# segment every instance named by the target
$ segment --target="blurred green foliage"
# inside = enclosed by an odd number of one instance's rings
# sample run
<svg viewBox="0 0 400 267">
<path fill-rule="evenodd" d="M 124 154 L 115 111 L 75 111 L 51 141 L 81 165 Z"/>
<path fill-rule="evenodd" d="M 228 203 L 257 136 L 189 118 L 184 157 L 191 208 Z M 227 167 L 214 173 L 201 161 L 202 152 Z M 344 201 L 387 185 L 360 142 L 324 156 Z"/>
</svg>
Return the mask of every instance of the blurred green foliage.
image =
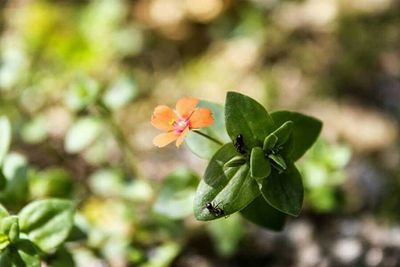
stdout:
<svg viewBox="0 0 400 267">
<path fill-rule="evenodd" d="M 305 195 L 308 200 L 310 206 L 318 211 L 327 212 L 340 208 L 343 200 L 340 196 L 339 187 L 345 183 L 346 175 L 343 168 L 350 162 L 351 152 L 347 146 L 343 145 L 330 145 L 322 141 L 319 141 L 311 148 L 307 155 L 307 159 L 300 164 L 301 173 L 303 174 L 303 182 L 305 187 L 306 193 Z"/>
<path fill-rule="evenodd" d="M 336 122 L 352 122 L 343 126 L 328 126 L 323 140 L 309 152 L 299 166 L 304 177 L 305 195 L 309 208 L 314 212 L 334 213 L 342 204 L 342 190 L 349 175 L 344 168 L 352 157 L 386 156 L 385 146 L 376 150 L 360 150 L 353 144 L 337 145 L 336 141 L 349 135 L 339 130 L 355 128 L 359 120 L 330 111 L 330 105 L 349 95 L 383 109 L 398 117 L 398 82 L 400 78 L 399 55 L 400 34 L 399 5 L 397 1 L 310 1 L 238 1 L 210 0 L 199 6 L 195 1 L 165 0 L 14 1 L 0 1 L 0 115 L 6 115 L 11 123 L 0 117 L 0 199 L 7 211 L 0 207 L 0 214 L 16 214 L 31 201 L 49 198 L 63 198 L 71 200 L 77 207 L 73 228 L 65 244 L 40 258 L 50 266 L 85 266 L 105 264 L 112 266 L 167 266 L 192 252 L 193 240 L 214 242 L 213 248 L 220 257 L 233 257 L 249 227 L 239 217 L 233 216 L 204 225 L 194 221 L 191 209 L 194 190 L 199 180 L 198 174 L 188 169 L 175 168 L 182 159 L 197 170 L 203 170 L 200 159 L 188 157 L 184 149 L 179 151 L 180 157 L 167 149 L 165 156 L 151 147 L 152 133 L 148 126 L 152 108 L 159 103 L 171 104 L 181 95 L 193 95 L 216 102 L 222 102 L 227 90 L 240 90 L 262 102 L 271 109 L 284 108 L 314 112 L 317 116 L 332 112 Z M 390 160 L 376 160 L 390 174 L 398 178 L 398 169 L 390 167 Z M 398 207 L 398 182 L 394 182 L 391 194 L 394 210 Z M 30 258 L 31 244 L 23 243 L 19 258 Z M 378 138 L 386 141 L 386 134 Z M 0 249 L 3 242 L 0 234 Z"/>
</svg>

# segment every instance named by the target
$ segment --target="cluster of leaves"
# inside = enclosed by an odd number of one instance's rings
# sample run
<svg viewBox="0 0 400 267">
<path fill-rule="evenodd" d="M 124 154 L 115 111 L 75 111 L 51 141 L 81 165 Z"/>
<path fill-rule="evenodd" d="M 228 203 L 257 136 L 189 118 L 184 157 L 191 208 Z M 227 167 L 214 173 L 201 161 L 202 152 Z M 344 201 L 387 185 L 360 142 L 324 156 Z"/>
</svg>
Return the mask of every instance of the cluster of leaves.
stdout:
<svg viewBox="0 0 400 267">
<path fill-rule="evenodd" d="M 215 116 L 216 124 L 205 131 L 214 138 L 226 141 L 226 135 L 222 132 L 225 128 L 220 126 L 224 124 L 231 142 L 227 143 L 218 149 L 214 144 L 200 144 L 200 140 L 192 134 L 188 137 L 187 144 L 196 154 L 206 158 L 212 155 L 204 176 L 197 189 L 194 205 L 195 216 L 199 220 L 211 220 L 240 211 L 245 218 L 264 227 L 277 230 L 282 229 L 287 215 L 296 216 L 300 213 L 302 207 L 304 192 L 301 176 L 294 163 L 310 148 L 317 138 L 322 128 L 322 123 L 317 119 L 298 113 L 286 111 L 279 111 L 269 114 L 261 104 L 247 96 L 234 92 L 228 92 L 224 109 L 217 105 L 204 102 L 201 104 L 212 109 Z M 225 123 L 222 119 L 223 109 L 225 116 Z"/>
<path fill-rule="evenodd" d="M 0 204 L 0 266 L 41 266 L 40 256 L 52 252 L 66 240 L 73 226 L 74 216 L 74 204 L 69 200 L 51 198 L 31 202 L 24 207 L 16 214 L 11 214 L 4 206 Z M 14 203 L 24 197 L 21 195 L 26 194 L 26 171 L 22 157 L 8 153 L 11 140 L 11 127 L 7 118 L 1 116 L 0 121 L 0 163 L 2 167 L 0 170 L 0 196 L 4 203 Z"/>
<path fill-rule="evenodd" d="M 0 205 L 0 265 L 5 267 L 12 266 L 30 266 L 32 267 L 41 266 L 40 256 L 53 251 L 66 240 L 72 228 L 73 224 L 74 207 L 71 201 L 59 199 L 46 199 L 32 202 L 26 206 L 16 215 L 10 215 L 4 207 Z"/>
</svg>

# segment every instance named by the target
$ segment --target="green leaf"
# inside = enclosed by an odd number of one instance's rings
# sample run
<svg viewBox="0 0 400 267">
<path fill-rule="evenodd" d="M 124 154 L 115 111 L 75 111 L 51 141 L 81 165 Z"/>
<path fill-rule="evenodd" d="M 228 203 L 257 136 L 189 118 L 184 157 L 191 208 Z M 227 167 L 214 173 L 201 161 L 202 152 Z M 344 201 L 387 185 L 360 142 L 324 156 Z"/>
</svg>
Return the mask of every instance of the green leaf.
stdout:
<svg viewBox="0 0 400 267">
<path fill-rule="evenodd" d="M 319 135 L 322 128 L 322 122 L 319 120 L 309 116 L 302 114 L 294 112 L 284 111 L 271 112 L 271 116 L 274 121 L 276 125 L 281 125 L 288 121 L 293 121 L 293 125 L 292 136 L 293 141 L 292 148 L 290 154 L 291 159 L 294 161 L 298 160 L 312 145 L 316 140 Z"/>
<path fill-rule="evenodd" d="M 96 80 L 88 77 L 80 77 L 72 82 L 65 95 L 65 104 L 71 109 L 75 111 L 86 108 L 87 106 L 91 104 L 95 101 L 99 91 L 99 86 Z"/>
<path fill-rule="evenodd" d="M 73 190 L 73 186 L 72 179 L 65 169 L 59 168 L 49 168 L 42 171 L 38 172 L 33 175 L 29 176 L 29 183 L 31 195 L 35 198 L 42 198 L 51 197 L 62 198 L 66 198 L 70 196 Z"/>
<path fill-rule="evenodd" d="M 0 119 L 0 164 L 1 166 L 5 157 L 8 152 L 10 146 L 12 134 L 11 126 L 9 121 L 6 116 L 1 116 Z"/>
<path fill-rule="evenodd" d="M 1 233 L 0 234 L 0 254 L 10 243 L 10 239 L 9 239 L 8 235 Z M 0 266 L 2 266 L 1 264 Z"/>
<path fill-rule="evenodd" d="M 275 126 L 273 121 L 263 106 L 253 99 L 247 96 L 234 92 L 228 92 L 227 94 L 225 108 L 225 116 L 226 128 L 231 140 L 235 141 L 240 133 L 243 137 L 245 148 L 249 151 L 254 147 L 263 145 L 264 139 L 274 130 Z"/>
<path fill-rule="evenodd" d="M 17 254 L 13 254 L 13 258 L 16 263 L 16 261 L 15 257 L 16 257 L 18 253 L 19 258 L 23 261 L 26 267 L 40 267 L 41 265 L 40 257 L 39 256 L 39 252 L 35 246 L 32 242 L 26 239 L 21 239 L 14 245 L 17 250 Z"/>
<path fill-rule="evenodd" d="M 267 151 L 273 148 L 276 144 L 278 140 L 278 137 L 273 133 L 272 133 L 266 137 L 263 144 L 263 150 L 266 151 Z"/>
<path fill-rule="evenodd" d="M 208 135 L 218 140 L 222 143 L 226 143 L 230 142 L 229 136 L 227 134 L 225 128 L 224 111 L 223 106 L 209 101 L 201 100 L 197 106 L 202 107 L 209 108 L 212 112 L 214 123 L 210 127 L 204 128 L 197 130 Z M 191 151 L 195 154 L 201 158 L 206 159 L 210 159 L 221 146 L 218 144 L 198 134 L 190 131 L 188 135 L 185 139 L 186 144 Z"/>
<path fill-rule="evenodd" d="M 225 169 L 223 168 L 224 164 L 234 157 L 239 155 L 232 143 L 230 143 L 223 146 L 214 156 L 209 163 L 203 178 L 198 186 L 194 202 L 194 211 L 196 219 L 204 221 L 218 218 L 206 208 L 207 203 L 212 203 L 214 207 L 218 207 L 224 211 L 224 215 L 228 215 L 240 210 L 249 204 L 260 193 L 257 185 L 254 179 L 250 176 L 249 167 L 247 164 L 241 166 Z"/>
<path fill-rule="evenodd" d="M 20 134 L 24 142 L 31 144 L 37 144 L 44 141 L 47 137 L 48 135 L 48 131 L 49 127 L 47 118 L 43 115 L 36 115 L 33 119 L 25 124 L 21 130 Z"/>
<path fill-rule="evenodd" d="M 276 144 L 277 146 L 285 144 L 288 140 L 291 133 L 292 133 L 293 123 L 292 121 L 287 121 L 281 125 L 278 129 L 273 132 L 273 133 L 278 139 L 277 143 Z"/>
<path fill-rule="evenodd" d="M 6 217 L 10 215 L 9 214 L 6 208 L 1 204 L 0 205 L 0 222 L 1 220 L 2 219 Z"/>
<path fill-rule="evenodd" d="M 96 195 L 107 198 L 119 196 L 126 186 L 124 179 L 124 175 L 122 171 L 114 169 L 99 169 L 90 175 L 89 180 L 89 185 L 92 192 Z"/>
<path fill-rule="evenodd" d="M 113 110 L 119 109 L 131 101 L 138 93 L 138 88 L 134 80 L 127 76 L 120 76 L 115 80 L 103 95 L 102 100 L 107 107 Z"/>
<path fill-rule="evenodd" d="M 11 255 L 11 253 L 9 249 L 3 250 L 5 251 L 0 252 L 0 266 L 5 267 L 13 267 L 18 265 L 13 265 Z"/>
<path fill-rule="evenodd" d="M 244 218 L 262 227 L 272 230 L 277 231 L 281 231 L 284 227 L 287 215 L 281 212 L 274 208 L 266 202 L 264 198 L 260 195 L 244 209 L 240 211 Z"/>
<path fill-rule="evenodd" d="M 65 138 L 65 150 L 69 153 L 76 153 L 80 152 L 86 148 L 95 141 L 101 132 L 102 126 L 101 122 L 98 119 L 90 117 L 84 117 L 86 118 L 81 118 L 74 123 L 68 131 Z"/>
<path fill-rule="evenodd" d="M 290 164 L 285 171 L 279 174 L 275 171 L 273 171 L 268 179 L 264 179 L 261 188 L 261 192 L 263 196 L 271 206 L 287 214 L 294 216 L 298 216 L 301 210 L 303 201 L 304 191 L 301 176 L 294 164 Z"/>
<path fill-rule="evenodd" d="M 190 170 L 185 168 L 186 169 L 179 169 L 168 175 L 165 179 L 158 198 L 155 203 L 153 207 L 154 211 L 172 219 L 181 219 L 186 217 L 192 213 L 193 205 L 193 200 L 195 192 L 196 187 L 198 183 L 199 179 L 195 173 Z"/>
<path fill-rule="evenodd" d="M 240 155 L 233 157 L 233 158 L 224 164 L 224 169 L 232 167 L 238 167 L 246 163 L 246 158 L 241 155 Z"/>
<path fill-rule="evenodd" d="M 3 173 L 7 180 L 6 187 L 0 196 L 3 204 L 5 204 L 9 207 L 19 207 L 19 205 L 26 202 L 28 197 L 28 185 L 27 176 L 28 166 L 25 157 L 20 154 L 12 152 L 7 155 L 4 161 L 3 168 Z"/>
<path fill-rule="evenodd" d="M 250 162 L 250 166 L 251 176 L 254 178 L 264 178 L 268 177 L 271 171 L 271 167 L 268 159 L 266 158 L 265 157 L 263 149 L 259 147 L 254 147 L 251 152 Z"/>
<path fill-rule="evenodd" d="M 60 245 L 67 237 L 73 225 L 74 206 L 71 201 L 58 199 L 49 199 L 45 200 L 41 200 L 30 203 L 20 211 L 19 215 L 20 219 L 20 227 L 21 231 L 27 234 L 30 240 L 34 242 L 41 249 L 46 252 L 48 252 Z"/>
<path fill-rule="evenodd" d="M 283 171 L 286 170 L 287 166 L 285 160 L 278 154 L 276 155 L 272 154 L 268 155 L 268 156 L 272 161 L 278 169 L 279 171 Z"/>
<path fill-rule="evenodd" d="M 165 242 L 157 247 L 153 247 L 152 250 L 152 254 L 151 256 L 146 263 L 139 265 L 142 267 L 163 267 L 170 266 L 173 261 L 179 254 L 181 250 L 182 249 L 180 244 L 175 242 L 169 241 L 170 242 Z"/>
<path fill-rule="evenodd" d="M 13 215 L 2 219 L 0 225 L 0 232 L 8 236 L 10 241 L 13 243 L 17 241 L 19 238 L 19 229 L 18 216 Z"/>
<path fill-rule="evenodd" d="M 3 267 L 40 267 L 41 265 L 39 254 L 33 243 L 26 239 L 22 239 L 18 241 L 11 247 L 9 247 L 4 251 L 0 255 L 0 266 Z"/>
<path fill-rule="evenodd" d="M 58 249 L 57 250 L 54 254 L 53 253 L 50 257 L 50 259 L 46 259 L 46 264 L 47 262 L 48 266 L 57 267 L 73 267 L 77 266 L 77 265 L 74 260 L 73 255 L 64 247 L 62 247 Z"/>
</svg>

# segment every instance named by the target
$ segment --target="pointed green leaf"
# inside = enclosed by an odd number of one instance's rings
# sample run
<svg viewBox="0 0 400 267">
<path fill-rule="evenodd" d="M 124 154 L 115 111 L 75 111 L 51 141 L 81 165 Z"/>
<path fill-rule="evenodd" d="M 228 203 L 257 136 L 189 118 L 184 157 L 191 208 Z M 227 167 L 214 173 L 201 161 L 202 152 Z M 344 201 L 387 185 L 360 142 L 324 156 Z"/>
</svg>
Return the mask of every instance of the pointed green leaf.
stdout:
<svg viewBox="0 0 400 267">
<path fill-rule="evenodd" d="M 9 239 L 8 235 L 1 233 L 0 234 L 0 254 L 10 243 L 10 239 Z M 1 264 L 0 266 L 2 266 Z"/>
<path fill-rule="evenodd" d="M 2 116 L 1 118 L 0 116 L 0 164 L 1 166 L 5 157 L 5 156 L 8 152 L 11 141 L 11 134 L 12 136 L 11 126 L 9 121 L 6 116 Z"/>
<path fill-rule="evenodd" d="M 304 196 L 304 191 L 301 176 L 294 164 L 290 164 L 285 171 L 279 174 L 275 171 L 273 171 L 268 179 L 264 179 L 262 184 L 261 191 L 263 196 L 271 206 L 287 214 L 294 216 L 298 216 L 301 210 Z"/>
<path fill-rule="evenodd" d="M 249 166 L 246 164 L 236 167 L 225 169 L 223 168 L 224 164 L 234 157 L 239 155 L 232 143 L 230 143 L 223 146 L 214 156 L 209 163 L 205 172 L 204 176 L 197 189 L 194 204 L 194 211 L 196 219 L 204 221 L 218 218 L 206 208 L 207 203 L 212 203 L 213 207 L 218 207 L 224 211 L 224 215 L 228 215 L 240 210 L 246 206 L 256 197 L 260 194 L 258 187 L 255 181 L 250 175 L 249 170 Z"/>
<path fill-rule="evenodd" d="M 251 152 L 250 162 L 250 166 L 251 176 L 254 178 L 264 178 L 268 177 L 271 171 L 271 167 L 268 159 L 266 158 L 265 157 L 263 149 L 259 147 L 254 147 Z"/>
<path fill-rule="evenodd" d="M 246 159 L 243 155 L 239 155 L 234 157 L 233 158 L 224 164 L 224 169 L 232 167 L 237 167 L 242 165 L 246 163 Z"/>
<path fill-rule="evenodd" d="M 261 195 L 252 201 L 247 207 L 240 211 L 244 218 L 262 227 L 272 230 L 277 231 L 281 231 L 284 227 L 287 215 L 281 212 L 269 205 Z"/>
<path fill-rule="evenodd" d="M 263 106 L 253 99 L 247 96 L 234 92 L 228 92 L 227 94 L 225 108 L 225 116 L 226 128 L 231 140 L 235 141 L 240 133 L 243 137 L 245 148 L 250 152 L 252 147 L 262 146 L 265 138 L 274 130 L 275 126 L 273 121 Z"/>
<path fill-rule="evenodd" d="M 275 155 L 274 154 L 270 154 L 269 156 L 268 154 L 269 159 L 271 159 L 273 164 L 277 164 L 275 165 L 277 166 L 279 170 L 286 170 L 287 166 L 285 161 L 279 154 Z"/>
<path fill-rule="evenodd" d="M 31 241 L 32 241 L 45 252 L 48 252 L 60 245 L 67 237 L 73 225 L 74 206 L 71 201 L 58 199 L 47 199 L 45 200 L 40 200 L 32 202 L 22 209 L 19 214 L 21 232 L 26 233 Z"/>
<path fill-rule="evenodd" d="M 219 104 L 203 100 L 201 100 L 197 106 L 202 107 L 209 108 L 212 112 L 214 123 L 210 127 L 204 128 L 197 130 L 208 135 L 222 143 L 226 143 L 230 142 L 229 136 L 226 132 L 225 122 L 224 115 L 224 107 Z M 201 158 L 206 159 L 210 159 L 221 146 L 218 144 L 198 134 L 193 132 L 189 132 L 188 136 L 185 138 L 185 142 L 189 149 L 195 154 Z"/>
<path fill-rule="evenodd" d="M 276 144 L 278 140 L 278 137 L 273 133 L 272 133 L 266 137 L 263 144 L 263 150 L 266 151 L 267 151 L 273 148 Z"/>
<path fill-rule="evenodd" d="M 293 123 L 292 121 L 288 121 L 283 124 L 276 130 L 272 133 L 276 136 L 277 136 L 278 140 L 276 144 L 277 146 L 285 144 L 288 140 L 291 133 L 292 133 Z"/>
<path fill-rule="evenodd" d="M 312 145 L 316 140 L 319 135 L 322 128 L 322 122 L 317 119 L 300 113 L 285 111 L 278 111 L 270 114 L 276 125 L 280 125 L 288 121 L 293 121 L 293 125 L 292 134 L 290 139 L 293 139 L 293 143 L 292 148 L 290 154 L 291 159 L 294 161 L 298 160 Z"/>
</svg>

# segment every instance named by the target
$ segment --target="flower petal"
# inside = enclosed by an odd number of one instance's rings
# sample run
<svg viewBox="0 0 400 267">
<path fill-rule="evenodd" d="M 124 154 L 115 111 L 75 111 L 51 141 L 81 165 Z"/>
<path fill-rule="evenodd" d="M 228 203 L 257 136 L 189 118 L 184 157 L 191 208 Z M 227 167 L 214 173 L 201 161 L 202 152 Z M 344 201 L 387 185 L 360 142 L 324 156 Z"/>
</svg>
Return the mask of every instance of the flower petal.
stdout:
<svg viewBox="0 0 400 267">
<path fill-rule="evenodd" d="M 189 131 L 189 127 L 186 127 L 179 136 L 176 142 L 176 146 L 179 147 L 181 145 Z"/>
<path fill-rule="evenodd" d="M 161 130 L 169 131 L 173 129 L 172 122 L 177 120 L 177 117 L 175 113 L 172 109 L 167 106 L 163 105 L 158 105 L 155 109 L 152 115 L 151 120 L 152 125 L 157 128 Z"/>
<path fill-rule="evenodd" d="M 199 101 L 197 98 L 190 97 L 186 97 L 178 100 L 176 106 L 176 110 L 178 114 L 181 118 L 188 118 L 195 109 Z"/>
<path fill-rule="evenodd" d="M 170 131 L 172 132 L 164 133 L 160 134 L 156 136 L 153 140 L 153 144 L 158 147 L 163 147 L 169 144 L 174 141 L 178 138 L 178 136 L 174 131 Z"/>
<path fill-rule="evenodd" d="M 214 121 L 213 117 L 212 116 L 211 110 L 207 108 L 200 108 L 196 110 L 195 110 L 191 117 L 190 118 L 190 127 L 195 129 L 207 127 L 211 125 Z"/>
</svg>

